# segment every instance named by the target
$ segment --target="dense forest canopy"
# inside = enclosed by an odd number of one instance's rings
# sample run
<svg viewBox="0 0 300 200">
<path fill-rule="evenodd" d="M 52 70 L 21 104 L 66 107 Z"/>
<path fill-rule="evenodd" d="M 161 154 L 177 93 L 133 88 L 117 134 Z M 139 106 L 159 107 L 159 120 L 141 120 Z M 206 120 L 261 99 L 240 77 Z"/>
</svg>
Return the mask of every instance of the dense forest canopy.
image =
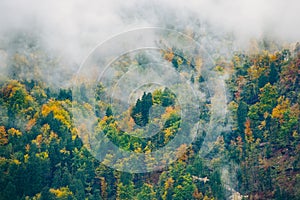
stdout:
<svg viewBox="0 0 300 200">
<path fill-rule="evenodd" d="M 163 146 L 172 140 L 181 128 L 180 106 L 176 102 L 176 96 L 168 87 L 146 92 L 134 101 L 130 108 L 120 116 L 116 116 L 114 108 L 104 101 L 107 90 L 100 83 L 95 90 L 95 109 L 85 94 L 87 86 L 83 81 L 79 91 L 83 98 L 74 100 L 71 87 L 60 88 L 50 84 L 43 78 L 44 69 L 50 66 L 55 66 L 55 61 L 47 60 L 40 50 L 35 50 L 34 45 L 30 47 L 31 55 L 21 52 L 7 53 L 9 76 L 1 77 L 0 102 L 0 199 L 143 199 L 243 199 L 300 199 L 300 108 L 300 58 L 299 45 L 292 49 L 279 48 L 275 51 L 261 50 L 257 52 L 236 52 L 230 61 L 220 59 L 213 68 L 216 73 L 229 75 L 226 84 L 229 89 L 229 95 L 227 104 L 229 111 L 225 124 L 231 124 L 230 129 L 220 132 L 209 153 L 203 156 L 199 153 L 206 133 L 201 133 L 191 145 L 182 144 L 176 151 L 180 156 L 177 161 L 162 169 L 145 173 L 125 173 L 106 166 L 106 162 L 112 162 L 113 153 L 108 153 L 103 162 L 99 162 L 90 152 L 88 128 L 84 126 L 76 127 L 72 119 L 73 115 L 72 105 L 76 104 L 83 116 L 94 113 L 98 120 L 94 130 L 100 130 L 120 148 L 130 151 L 147 153 Z M 177 71 L 194 62 L 186 62 L 183 53 L 177 53 L 175 48 L 161 54 Z M 211 101 L 200 104 L 202 113 L 198 113 L 199 121 L 208 122 L 211 114 Z M 160 125 L 160 132 L 152 138 L 137 137 L 147 134 L 145 126 L 154 122 Z M 199 73 L 189 77 L 191 82 L 204 83 L 204 78 Z M 144 161 L 149 168 L 153 163 L 150 157 L 146 157 Z M 142 66 L 143 58 L 137 56 L 135 62 Z M 161 108 L 155 113 L 148 111 L 157 107 Z M 137 130 L 133 135 L 125 133 Z M 123 63 L 116 63 L 122 68 Z"/>
</svg>

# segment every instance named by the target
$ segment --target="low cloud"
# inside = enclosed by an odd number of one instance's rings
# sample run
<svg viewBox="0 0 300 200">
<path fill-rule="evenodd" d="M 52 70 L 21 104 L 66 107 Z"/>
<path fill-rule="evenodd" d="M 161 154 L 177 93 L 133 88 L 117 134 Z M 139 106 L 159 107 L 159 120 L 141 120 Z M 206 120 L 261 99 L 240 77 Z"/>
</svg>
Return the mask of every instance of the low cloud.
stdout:
<svg viewBox="0 0 300 200">
<path fill-rule="evenodd" d="M 33 0 L 25 1 L 19 0 L 15 1 L 7 0 L 0 1 L 0 38 L 5 41 L 11 32 L 20 31 L 25 31 L 38 36 L 44 45 L 58 54 L 79 63 L 95 45 L 113 35 L 129 29 L 146 26 L 171 26 L 175 28 L 188 28 L 195 29 L 199 28 L 197 23 L 204 22 L 209 23 L 215 33 L 230 33 L 234 35 L 237 41 L 244 42 L 252 38 L 260 38 L 266 35 L 284 42 L 293 42 L 298 40 L 300 36 L 300 28 L 297 14 L 300 7 L 300 2 L 296 0 L 282 1 L 284 0 L 267 0 L 263 1 L 257 0 L 191 0 L 179 1 L 159 0 L 148 1 L 144 0 L 122 1 L 118 0 L 102 1 L 93 0 L 89 1 L 80 0 L 54 1 L 41 1 Z"/>
</svg>

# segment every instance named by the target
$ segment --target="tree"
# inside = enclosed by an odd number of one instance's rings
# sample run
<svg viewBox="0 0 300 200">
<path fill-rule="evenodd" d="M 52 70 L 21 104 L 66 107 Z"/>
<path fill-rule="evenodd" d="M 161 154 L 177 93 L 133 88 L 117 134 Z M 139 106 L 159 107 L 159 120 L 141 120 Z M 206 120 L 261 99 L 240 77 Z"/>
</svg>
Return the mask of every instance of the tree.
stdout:
<svg viewBox="0 0 300 200">
<path fill-rule="evenodd" d="M 161 99 L 162 105 L 163 107 L 167 107 L 175 104 L 175 98 L 176 98 L 175 96 L 169 88 L 165 88 L 162 94 L 162 101 Z"/>
<path fill-rule="evenodd" d="M 155 200 L 156 198 L 156 194 L 152 185 L 150 184 L 144 183 L 141 190 L 137 195 L 137 199 L 140 200 Z"/>
<path fill-rule="evenodd" d="M 54 194 L 57 199 L 62 200 L 74 200 L 72 199 L 76 200 L 75 199 L 73 194 L 68 187 L 62 187 L 58 189 L 54 189 L 52 188 L 50 189 L 50 193 Z"/>
<path fill-rule="evenodd" d="M 8 134 L 7 134 L 4 126 L 0 126 L 0 145 L 6 145 L 8 142 Z"/>
<path fill-rule="evenodd" d="M 179 200 L 192 199 L 193 199 L 194 189 L 195 191 L 196 186 L 194 185 L 192 181 L 192 177 L 188 174 L 186 175 L 181 176 L 183 177 L 178 177 L 182 179 L 178 185 L 174 188 L 174 194 L 172 195 L 173 199 Z"/>
<path fill-rule="evenodd" d="M 151 93 L 147 93 L 146 95 L 145 91 L 142 97 L 142 98 L 137 100 L 136 104 L 132 109 L 131 116 L 134 120 L 136 124 L 140 126 L 144 126 L 148 123 L 149 119 L 149 109 L 152 107 L 153 103 L 152 99 L 152 95 Z"/>
<path fill-rule="evenodd" d="M 244 101 L 240 101 L 238 105 L 237 114 L 237 120 L 239 131 L 243 132 L 242 131 L 244 130 L 245 126 L 244 126 L 246 119 L 248 111 L 248 106 Z"/>
<path fill-rule="evenodd" d="M 120 200 L 132 200 L 134 196 L 134 187 L 133 182 L 131 182 L 127 184 L 126 185 L 121 182 L 119 184 L 118 182 L 117 189 L 117 198 L 115 199 Z"/>
<path fill-rule="evenodd" d="M 270 66 L 269 81 L 272 85 L 278 81 L 279 79 L 279 75 L 278 71 L 276 67 L 276 65 L 273 61 Z"/>
<path fill-rule="evenodd" d="M 5 192 L 0 195 L 0 199 L 6 200 L 9 199 L 17 199 L 21 197 L 19 195 L 18 197 L 17 191 L 15 185 L 11 182 L 9 182 L 6 186 L 4 190 Z"/>
</svg>

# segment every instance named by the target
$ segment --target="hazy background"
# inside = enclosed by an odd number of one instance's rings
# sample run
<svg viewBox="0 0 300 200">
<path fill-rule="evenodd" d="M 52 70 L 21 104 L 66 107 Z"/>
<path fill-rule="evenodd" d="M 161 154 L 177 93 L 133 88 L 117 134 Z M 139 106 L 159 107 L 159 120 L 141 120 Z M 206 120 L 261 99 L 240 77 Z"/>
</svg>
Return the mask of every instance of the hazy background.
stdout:
<svg viewBox="0 0 300 200">
<path fill-rule="evenodd" d="M 146 26 L 172 26 L 177 29 L 186 28 L 194 29 L 200 21 L 209 23 L 212 29 L 215 34 L 224 33 L 229 33 L 233 35 L 235 39 L 241 47 L 245 47 L 249 39 L 260 38 L 265 34 L 286 42 L 292 42 L 298 40 L 300 35 L 300 25 L 299 14 L 300 2 L 296 0 L 188 0 L 181 1 L 177 0 L 132 0 L 128 1 L 114 0 L 105 1 L 93 0 L 88 1 L 84 0 L 47 1 L 29 0 L 0 0 L 0 30 L 1 46 L 11 38 L 14 32 L 22 32 L 38 38 L 42 45 L 48 48 L 56 54 L 73 61 L 76 63 L 80 63 L 90 50 L 100 42 L 117 33 L 131 29 Z"/>
</svg>

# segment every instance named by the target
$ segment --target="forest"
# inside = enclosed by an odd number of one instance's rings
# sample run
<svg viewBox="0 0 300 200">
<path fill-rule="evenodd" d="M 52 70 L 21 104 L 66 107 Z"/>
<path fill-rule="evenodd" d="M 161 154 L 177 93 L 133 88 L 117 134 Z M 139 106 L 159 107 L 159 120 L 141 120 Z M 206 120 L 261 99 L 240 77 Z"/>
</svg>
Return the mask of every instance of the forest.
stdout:
<svg viewBox="0 0 300 200">
<path fill-rule="evenodd" d="M 181 147 L 175 151 L 181 152 L 176 161 L 162 169 L 141 173 L 133 173 L 118 171 L 106 165 L 108 158 L 101 162 L 93 156 L 86 142 L 89 138 L 83 133 L 89 130 L 83 126 L 76 127 L 73 120 L 73 105 L 76 104 L 82 113 L 94 112 L 98 119 L 95 129 L 100 130 L 120 148 L 135 152 L 150 152 L 165 145 L 180 133 L 181 123 L 180 109 L 176 102 L 176 95 L 167 87 L 148 92 L 144 92 L 124 114 L 118 122 L 113 108 L 103 101 L 108 90 L 100 83 L 95 90 L 95 110 L 84 92 L 89 86 L 83 83 L 80 87 L 81 99 L 74 99 L 72 86 L 56 87 L 39 77 L 44 73 L 37 60 L 43 58 L 39 49 L 30 53 L 19 52 L 7 53 L 9 61 L 7 76 L 0 77 L 0 199 L 47 200 L 57 199 L 66 200 L 98 199 L 183 200 L 201 199 L 208 200 L 237 199 L 274 199 L 279 200 L 300 199 L 300 54 L 300 45 L 296 44 L 294 48 L 279 48 L 275 50 L 262 49 L 256 52 L 236 52 L 229 61 L 218 61 L 213 68 L 219 74 L 227 73 L 230 77 L 226 80 L 229 96 L 227 104 L 229 110 L 226 123 L 231 123 L 230 130 L 222 131 L 208 154 L 204 156 L 198 153 L 201 149 L 203 142 L 203 132 L 183 153 Z M 162 108 L 155 118 L 161 126 L 161 132 L 150 138 L 142 138 L 126 134 L 123 130 L 130 132 L 136 127 L 140 127 L 136 134 L 144 134 L 148 131 L 142 128 L 150 122 L 149 109 L 157 107 Z M 183 59 L 171 49 L 170 52 L 162 52 L 162 57 L 177 70 L 191 64 Z M 198 113 L 199 119 L 205 122 L 209 119 L 211 102 L 207 101 L 202 106 L 202 113 Z M 201 84 L 204 80 L 200 74 L 191 77 L 191 81 Z M 47 61 L 44 68 L 55 65 Z M 152 164 L 150 159 L 145 161 L 148 165 Z"/>
</svg>

